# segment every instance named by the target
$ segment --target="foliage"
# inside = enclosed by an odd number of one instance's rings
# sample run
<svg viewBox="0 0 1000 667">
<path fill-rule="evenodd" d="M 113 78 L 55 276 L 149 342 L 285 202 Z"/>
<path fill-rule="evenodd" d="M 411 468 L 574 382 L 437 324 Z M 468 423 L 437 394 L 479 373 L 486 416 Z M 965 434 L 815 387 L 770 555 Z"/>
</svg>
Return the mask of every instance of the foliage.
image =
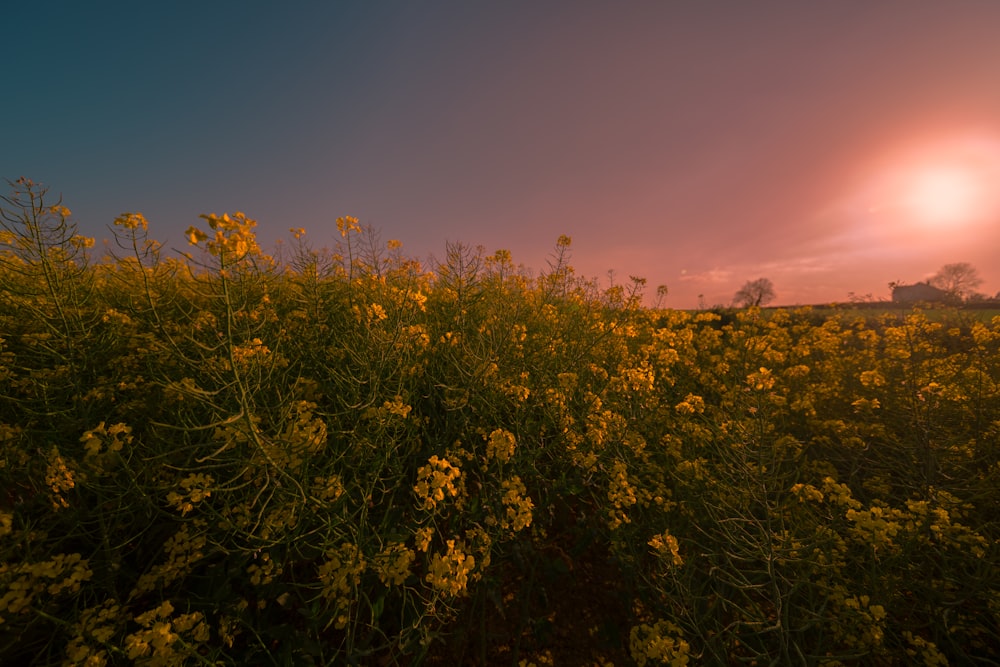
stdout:
<svg viewBox="0 0 1000 667">
<path fill-rule="evenodd" d="M 734 305 L 741 307 L 757 307 L 766 305 L 774 300 L 776 296 L 773 284 L 768 278 L 759 278 L 752 281 L 748 281 L 735 293 L 733 301 Z"/>
<path fill-rule="evenodd" d="M 945 264 L 929 281 L 934 286 L 947 292 L 951 297 L 962 300 L 967 299 L 973 295 L 975 291 L 983 282 L 976 268 L 967 262 Z"/>
<path fill-rule="evenodd" d="M 188 233 L 193 253 L 181 260 L 164 257 L 139 213 L 115 220 L 115 252 L 94 262 L 64 209 L 46 204 L 44 191 L 22 180 L 5 201 L 0 275 L 0 661 L 6 664 L 583 664 L 932 664 L 989 662 L 1000 653 L 1000 534 L 995 509 L 1000 503 L 1000 317 L 984 323 L 958 313 L 932 321 L 919 311 L 873 318 L 756 308 L 719 315 L 641 308 L 642 280 L 602 290 L 571 271 L 567 237 L 559 238 L 548 273 L 532 279 L 516 269 L 509 254 L 453 244 L 431 272 L 349 216 L 338 219 L 336 247 L 317 251 L 296 228 L 284 262 L 265 255 L 254 241 L 254 221 L 243 214 L 209 215 Z"/>
</svg>

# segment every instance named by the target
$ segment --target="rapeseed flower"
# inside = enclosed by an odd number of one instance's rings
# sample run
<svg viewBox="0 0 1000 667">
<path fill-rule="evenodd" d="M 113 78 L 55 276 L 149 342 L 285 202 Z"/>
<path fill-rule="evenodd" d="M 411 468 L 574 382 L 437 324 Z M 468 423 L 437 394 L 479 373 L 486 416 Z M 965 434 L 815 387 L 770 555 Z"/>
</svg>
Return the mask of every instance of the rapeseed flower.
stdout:
<svg viewBox="0 0 1000 667">
<path fill-rule="evenodd" d="M 419 500 L 421 509 L 430 510 L 435 508 L 448 497 L 456 497 L 459 493 L 459 487 L 455 486 L 461 475 L 461 470 L 446 459 L 442 459 L 435 455 L 428 460 L 428 465 L 422 466 L 418 471 L 418 481 L 414 488 L 414 492 Z"/>
</svg>

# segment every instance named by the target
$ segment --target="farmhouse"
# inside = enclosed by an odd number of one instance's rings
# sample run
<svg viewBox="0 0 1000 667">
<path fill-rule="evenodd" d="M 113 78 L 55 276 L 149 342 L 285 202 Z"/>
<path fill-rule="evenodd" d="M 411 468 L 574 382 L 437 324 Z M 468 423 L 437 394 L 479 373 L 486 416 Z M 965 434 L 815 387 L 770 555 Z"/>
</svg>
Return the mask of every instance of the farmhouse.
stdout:
<svg viewBox="0 0 1000 667">
<path fill-rule="evenodd" d="M 920 302 L 938 303 L 951 301 L 952 297 L 949 293 L 934 286 L 926 282 L 919 282 L 912 285 L 894 285 L 892 289 L 892 299 L 893 303 L 903 303 L 910 304 Z"/>
</svg>

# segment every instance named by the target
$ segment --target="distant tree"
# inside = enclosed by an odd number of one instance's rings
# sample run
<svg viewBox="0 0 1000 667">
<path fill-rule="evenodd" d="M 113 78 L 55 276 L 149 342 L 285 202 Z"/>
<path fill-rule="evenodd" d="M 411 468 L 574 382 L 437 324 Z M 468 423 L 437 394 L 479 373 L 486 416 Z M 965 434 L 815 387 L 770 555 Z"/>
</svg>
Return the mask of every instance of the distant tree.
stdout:
<svg viewBox="0 0 1000 667">
<path fill-rule="evenodd" d="M 760 278 L 755 280 L 746 282 L 741 289 L 736 292 L 733 301 L 735 305 L 740 307 L 761 306 L 765 305 L 773 300 L 776 296 L 773 284 L 768 278 Z"/>
<path fill-rule="evenodd" d="M 970 303 L 979 303 L 990 300 L 989 295 L 977 291 L 973 291 L 968 294 L 966 301 Z"/>
<path fill-rule="evenodd" d="M 947 292 L 951 296 L 957 299 L 967 299 L 983 281 L 975 267 L 967 262 L 945 264 L 929 281 L 932 285 Z"/>
</svg>

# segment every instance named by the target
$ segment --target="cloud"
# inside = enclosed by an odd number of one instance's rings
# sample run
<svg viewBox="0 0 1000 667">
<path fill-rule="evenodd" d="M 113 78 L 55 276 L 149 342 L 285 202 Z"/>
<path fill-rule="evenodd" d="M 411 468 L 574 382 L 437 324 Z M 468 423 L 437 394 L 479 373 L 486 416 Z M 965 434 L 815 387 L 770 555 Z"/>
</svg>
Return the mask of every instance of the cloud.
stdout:
<svg viewBox="0 0 1000 667">
<path fill-rule="evenodd" d="M 768 261 L 755 266 L 756 273 L 777 277 L 787 276 L 797 276 L 805 274 L 813 274 L 828 273 L 837 270 L 838 266 L 831 256 L 815 256 L 811 257 L 798 257 L 793 259 Z"/>
<path fill-rule="evenodd" d="M 698 282 L 716 284 L 731 282 L 733 275 L 733 271 L 729 269 L 713 268 L 708 270 L 692 273 L 685 269 L 680 270 L 680 280 L 683 282 Z"/>
</svg>

